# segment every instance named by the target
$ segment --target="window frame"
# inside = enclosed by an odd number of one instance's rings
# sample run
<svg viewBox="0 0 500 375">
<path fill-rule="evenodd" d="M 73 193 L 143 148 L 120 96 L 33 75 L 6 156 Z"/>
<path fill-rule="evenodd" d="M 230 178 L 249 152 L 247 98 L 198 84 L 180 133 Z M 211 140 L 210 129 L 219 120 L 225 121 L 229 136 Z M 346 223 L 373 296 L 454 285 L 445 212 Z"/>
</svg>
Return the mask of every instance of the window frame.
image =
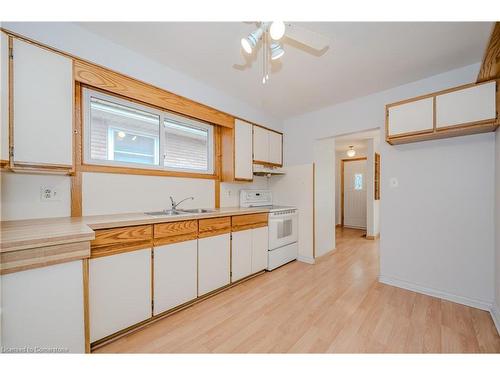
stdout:
<svg viewBox="0 0 500 375">
<path fill-rule="evenodd" d="M 165 110 L 159 109 L 155 107 L 137 103 L 135 100 L 125 98 L 112 94 L 105 93 L 99 90 L 95 90 L 90 87 L 82 87 L 82 101 L 81 105 L 83 117 L 82 120 L 82 164 L 84 170 L 110 170 L 110 172 L 116 172 L 115 168 L 142 171 L 151 171 L 151 175 L 182 176 L 197 178 L 217 178 L 216 155 L 216 125 L 181 115 Z M 159 120 L 158 134 L 159 138 L 157 144 L 155 144 L 155 161 L 158 164 L 150 164 L 118 161 L 106 159 L 107 160 L 91 159 L 91 109 L 90 102 L 92 97 L 134 109 L 140 110 L 158 116 Z M 203 170 L 184 168 L 174 168 L 165 166 L 165 151 L 166 147 L 165 136 L 165 129 L 164 122 L 169 118 L 190 126 L 202 128 L 208 130 L 207 154 L 208 162 L 208 166 L 207 170 Z M 108 128 L 108 132 L 112 129 L 118 129 L 120 126 L 113 126 Z M 143 136 L 140 131 L 136 134 Z"/>
</svg>

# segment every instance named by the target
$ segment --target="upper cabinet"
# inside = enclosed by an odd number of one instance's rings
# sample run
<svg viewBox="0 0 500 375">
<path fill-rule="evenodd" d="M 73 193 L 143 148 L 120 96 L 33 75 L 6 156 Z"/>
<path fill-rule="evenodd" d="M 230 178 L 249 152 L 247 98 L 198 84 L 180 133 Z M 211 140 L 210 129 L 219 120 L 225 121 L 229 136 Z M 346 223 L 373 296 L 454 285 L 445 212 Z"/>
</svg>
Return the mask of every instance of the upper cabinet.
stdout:
<svg viewBox="0 0 500 375">
<path fill-rule="evenodd" d="M 282 134 L 256 125 L 253 125 L 253 162 L 257 164 L 269 164 L 278 166 L 282 166 L 282 144 L 283 138 Z"/>
<path fill-rule="evenodd" d="M 496 118 L 496 81 L 491 81 L 484 84 L 476 85 L 462 90 L 454 91 L 436 96 L 436 127 L 439 129 L 454 126 L 462 126 L 471 123 L 475 123 L 483 121 L 494 121 Z"/>
<path fill-rule="evenodd" d="M 431 132 L 433 131 L 433 97 L 421 100 L 408 102 L 403 104 L 393 106 L 388 108 L 388 115 L 390 120 L 389 124 L 388 133 L 389 136 L 400 136 L 414 133 Z"/>
<path fill-rule="evenodd" d="M 235 119 L 234 136 L 234 143 L 235 147 L 234 152 L 234 160 L 235 170 L 234 174 L 236 179 L 249 180 L 253 180 L 252 141 L 252 125 L 239 119 Z"/>
<path fill-rule="evenodd" d="M 420 97 L 386 105 L 386 141 L 391 144 L 398 144 L 443 138 L 494 131 L 498 126 L 497 105 L 499 98 L 496 81 L 490 81 L 478 84 L 472 84 L 438 92 Z"/>
<path fill-rule="evenodd" d="M 13 38 L 12 61 L 12 73 L 13 135 L 13 164 L 21 166 L 40 166 L 71 169 L 73 162 L 73 89 L 72 60 L 64 56 L 23 41 Z"/>
</svg>

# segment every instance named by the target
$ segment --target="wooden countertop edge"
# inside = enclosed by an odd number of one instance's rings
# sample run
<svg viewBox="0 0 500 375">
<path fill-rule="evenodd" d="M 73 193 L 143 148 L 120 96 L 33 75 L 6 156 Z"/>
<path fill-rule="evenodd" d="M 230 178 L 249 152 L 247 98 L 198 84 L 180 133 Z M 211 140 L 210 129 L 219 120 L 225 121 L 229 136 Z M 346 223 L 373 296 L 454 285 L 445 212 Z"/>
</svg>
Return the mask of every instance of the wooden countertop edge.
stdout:
<svg viewBox="0 0 500 375">
<path fill-rule="evenodd" d="M 215 212 L 185 215 L 181 215 L 174 217 L 163 217 L 159 216 L 145 217 L 140 217 L 141 214 L 135 213 L 91 216 L 83 217 L 76 222 L 74 218 L 68 218 L 68 224 L 63 220 L 66 218 L 48 219 L 31 219 L 29 221 L 19 220 L 19 227 L 26 227 L 36 229 L 38 221 L 47 232 L 47 237 L 41 236 L 37 238 L 23 238 L 19 235 L 20 239 L 6 240 L 0 240 L 0 253 L 26 250 L 43 247 L 93 240 L 95 236 L 94 230 L 141 225 L 173 222 L 180 221 L 243 215 L 257 213 L 265 213 L 270 212 L 268 208 L 236 208 Z M 85 224 L 80 233 L 76 228 L 74 233 L 67 233 L 63 234 L 51 233 L 50 228 L 45 228 L 49 224 L 57 227 L 58 224 L 63 225 L 71 224 L 70 220 L 75 224 Z M 7 232 L 11 229 L 16 230 L 15 225 L 16 221 L 9 221 L 10 229 L 2 229 L 2 232 Z M 127 216 L 137 215 L 137 218 Z M 110 220 L 105 220 L 108 216 Z"/>
</svg>

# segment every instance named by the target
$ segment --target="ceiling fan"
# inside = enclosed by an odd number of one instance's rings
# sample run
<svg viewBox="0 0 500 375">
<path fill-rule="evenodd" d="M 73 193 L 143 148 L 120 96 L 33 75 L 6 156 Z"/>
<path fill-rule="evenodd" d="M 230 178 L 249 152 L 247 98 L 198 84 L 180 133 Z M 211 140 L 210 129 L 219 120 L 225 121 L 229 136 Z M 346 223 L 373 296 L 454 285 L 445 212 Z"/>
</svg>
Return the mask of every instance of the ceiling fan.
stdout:
<svg viewBox="0 0 500 375">
<path fill-rule="evenodd" d="M 318 51 L 325 50 L 328 46 L 328 38 L 325 36 L 292 23 L 280 21 L 275 21 L 271 22 L 258 22 L 258 28 L 246 37 L 241 39 L 241 45 L 244 51 L 248 54 L 252 54 L 259 46 L 259 42 L 262 42 L 263 52 L 263 74 L 262 83 L 265 84 L 269 79 L 269 64 L 270 60 L 276 60 L 282 57 L 285 52 L 282 45 L 281 40 L 284 36 Z"/>
</svg>

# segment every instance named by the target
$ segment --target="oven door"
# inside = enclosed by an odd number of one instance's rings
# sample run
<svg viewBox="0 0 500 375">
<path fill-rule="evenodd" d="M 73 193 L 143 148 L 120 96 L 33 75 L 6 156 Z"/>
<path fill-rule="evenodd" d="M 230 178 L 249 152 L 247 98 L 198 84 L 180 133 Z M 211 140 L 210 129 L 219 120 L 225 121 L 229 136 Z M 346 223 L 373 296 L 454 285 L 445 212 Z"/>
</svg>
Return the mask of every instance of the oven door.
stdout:
<svg viewBox="0 0 500 375">
<path fill-rule="evenodd" d="M 298 241 L 298 215 L 296 211 L 294 213 L 280 214 L 278 213 L 277 215 L 272 213 L 269 216 L 269 251 Z"/>
</svg>

